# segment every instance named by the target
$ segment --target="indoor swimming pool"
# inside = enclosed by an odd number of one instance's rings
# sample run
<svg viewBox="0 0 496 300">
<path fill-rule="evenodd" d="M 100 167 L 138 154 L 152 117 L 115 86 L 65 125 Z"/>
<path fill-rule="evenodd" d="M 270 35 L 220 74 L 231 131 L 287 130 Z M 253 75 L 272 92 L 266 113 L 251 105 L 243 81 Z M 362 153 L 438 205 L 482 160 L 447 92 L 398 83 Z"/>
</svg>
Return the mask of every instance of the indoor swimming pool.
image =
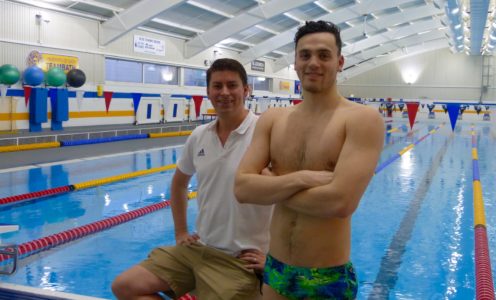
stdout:
<svg viewBox="0 0 496 300">
<path fill-rule="evenodd" d="M 433 120 L 416 123 L 412 132 L 406 122 L 396 120 L 388 125 L 383 152 L 374 176 L 353 217 L 352 228 L 352 258 L 360 282 L 358 299 L 475 299 L 474 228 L 472 142 L 472 123 L 458 122 L 453 134 L 450 125 Z M 0 276 L 1 282 L 108 299 L 114 299 L 109 287 L 115 276 L 143 259 L 154 246 L 174 243 L 172 215 L 169 208 L 164 208 L 113 227 L 20 259 L 17 272 L 11 276 Z M 161 202 L 169 198 L 169 186 L 174 170 L 163 172 L 70 192 L 55 196 L 0 207 L 0 223 L 17 224 L 21 227 L 18 232 L 2 234 L 2 243 L 24 243 Z M 0 170 L 0 198 L 63 186 L 91 180 L 174 164 L 181 155 L 181 146 L 26 167 L 12 170 Z M 477 143 L 480 179 L 483 195 L 490 256 L 493 257 L 496 246 L 496 190 L 494 182 L 496 175 L 496 161 L 493 153 L 496 146 L 496 132 L 489 122 L 478 122 L 473 128 Z M 189 204 L 188 217 L 190 229 L 194 230 L 196 204 L 193 199 Z M 193 179 L 190 189 L 196 191 L 196 183 Z M 492 260 L 492 275 L 496 269 Z"/>
</svg>

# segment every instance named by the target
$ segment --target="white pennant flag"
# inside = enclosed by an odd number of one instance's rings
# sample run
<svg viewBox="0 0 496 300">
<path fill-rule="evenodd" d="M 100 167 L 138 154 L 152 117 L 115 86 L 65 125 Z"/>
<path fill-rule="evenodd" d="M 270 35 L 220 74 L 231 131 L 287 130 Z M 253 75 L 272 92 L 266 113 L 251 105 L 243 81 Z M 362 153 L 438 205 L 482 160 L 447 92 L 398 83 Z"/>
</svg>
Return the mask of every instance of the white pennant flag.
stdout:
<svg viewBox="0 0 496 300">
<path fill-rule="evenodd" d="M 76 92 L 76 96 L 78 111 L 81 112 L 81 109 L 83 101 L 84 91 L 82 90 L 77 90 Z"/>
<path fill-rule="evenodd" d="M 164 123 L 166 119 L 166 111 L 168 107 L 170 99 L 171 94 L 161 94 L 161 97 L 163 105 L 163 119 Z"/>
<path fill-rule="evenodd" d="M 2 100 L 5 100 L 6 98 L 7 90 L 7 86 L 2 84 L 0 85 L 0 89 Z"/>
<path fill-rule="evenodd" d="M 266 98 L 263 98 L 259 99 L 261 107 L 260 112 L 261 113 L 262 113 L 268 109 L 270 105 L 270 99 Z"/>
</svg>

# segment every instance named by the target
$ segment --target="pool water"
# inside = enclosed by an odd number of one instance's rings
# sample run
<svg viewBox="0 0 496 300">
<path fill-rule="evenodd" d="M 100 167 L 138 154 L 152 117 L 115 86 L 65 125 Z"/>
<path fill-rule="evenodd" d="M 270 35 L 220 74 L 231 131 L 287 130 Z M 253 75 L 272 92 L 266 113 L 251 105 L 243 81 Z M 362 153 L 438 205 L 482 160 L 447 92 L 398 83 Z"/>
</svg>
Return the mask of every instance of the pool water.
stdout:
<svg viewBox="0 0 496 300">
<path fill-rule="evenodd" d="M 447 123 L 388 165 L 374 176 L 353 217 L 352 226 L 352 258 L 360 283 L 358 299 L 471 299 L 475 297 L 472 167 L 470 123 L 459 123 L 453 132 Z M 12 276 L 2 276 L 0 281 L 41 288 L 112 299 L 111 282 L 122 271 L 142 260 L 154 246 L 174 244 L 173 223 L 170 209 L 166 208 L 56 248 L 22 259 L 17 273 Z M 2 235 L 2 242 L 18 244 L 116 215 L 168 199 L 173 170 L 83 190 L 0 209 L 0 223 L 20 224 L 20 232 Z M 178 147 L 36 167 L 26 170 L 0 173 L 0 197 L 8 196 L 151 168 L 175 163 L 182 153 Z M 480 123 L 475 125 L 478 143 L 479 164 L 491 258 L 496 248 L 495 228 L 496 220 L 496 188 L 492 181 L 496 174 L 496 162 L 491 154 L 496 144 L 496 135 L 490 124 Z M 395 121 L 390 126 L 399 129 L 387 135 L 379 165 L 442 124 L 434 122 L 417 123 L 411 132 L 407 123 Z M 194 222 L 197 212 L 196 201 L 190 201 L 188 216 L 190 230 L 194 231 Z M 191 190 L 196 189 L 196 181 L 192 180 Z"/>
</svg>

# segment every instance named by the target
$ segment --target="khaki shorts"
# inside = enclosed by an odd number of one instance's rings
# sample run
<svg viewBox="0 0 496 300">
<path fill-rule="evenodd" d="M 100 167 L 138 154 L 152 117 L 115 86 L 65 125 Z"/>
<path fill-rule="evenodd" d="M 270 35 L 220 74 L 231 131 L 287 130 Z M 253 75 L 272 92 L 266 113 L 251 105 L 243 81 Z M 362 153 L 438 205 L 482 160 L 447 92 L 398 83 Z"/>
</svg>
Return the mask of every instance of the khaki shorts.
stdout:
<svg viewBox="0 0 496 300">
<path fill-rule="evenodd" d="M 210 247 L 196 243 L 192 245 L 186 246 L 157 247 L 151 252 L 146 260 L 143 261 L 139 264 L 168 283 L 178 298 L 194 289 L 199 299 L 204 300 L 213 299 L 232 300 L 257 299 L 260 295 L 260 283 L 254 272 L 245 268 L 245 262 L 237 258 Z"/>
</svg>

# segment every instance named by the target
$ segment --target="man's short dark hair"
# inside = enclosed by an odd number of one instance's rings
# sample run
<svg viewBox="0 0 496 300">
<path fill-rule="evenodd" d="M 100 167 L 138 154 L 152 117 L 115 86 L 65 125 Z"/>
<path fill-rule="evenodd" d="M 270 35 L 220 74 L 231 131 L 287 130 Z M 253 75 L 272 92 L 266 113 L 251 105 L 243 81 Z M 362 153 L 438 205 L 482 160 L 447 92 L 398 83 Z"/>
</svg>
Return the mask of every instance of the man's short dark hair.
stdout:
<svg viewBox="0 0 496 300">
<path fill-rule="evenodd" d="M 245 69 L 241 63 L 236 60 L 228 58 L 222 58 L 214 61 L 210 67 L 207 71 L 207 86 L 209 86 L 211 76 L 213 72 L 224 71 L 231 71 L 239 74 L 239 75 L 244 86 L 248 85 L 247 73 Z"/>
<path fill-rule="evenodd" d="M 308 34 L 324 32 L 327 32 L 335 36 L 336 44 L 338 48 L 338 55 L 340 55 L 342 47 L 342 40 L 340 34 L 340 28 L 332 22 L 328 22 L 320 20 L 318 21 L 306 21 L 304 25 L 298 28 L 298 30 L 294 37 L 295 49 L 296 49 L 299 40 L 304 36 Z"/>
</svg>

